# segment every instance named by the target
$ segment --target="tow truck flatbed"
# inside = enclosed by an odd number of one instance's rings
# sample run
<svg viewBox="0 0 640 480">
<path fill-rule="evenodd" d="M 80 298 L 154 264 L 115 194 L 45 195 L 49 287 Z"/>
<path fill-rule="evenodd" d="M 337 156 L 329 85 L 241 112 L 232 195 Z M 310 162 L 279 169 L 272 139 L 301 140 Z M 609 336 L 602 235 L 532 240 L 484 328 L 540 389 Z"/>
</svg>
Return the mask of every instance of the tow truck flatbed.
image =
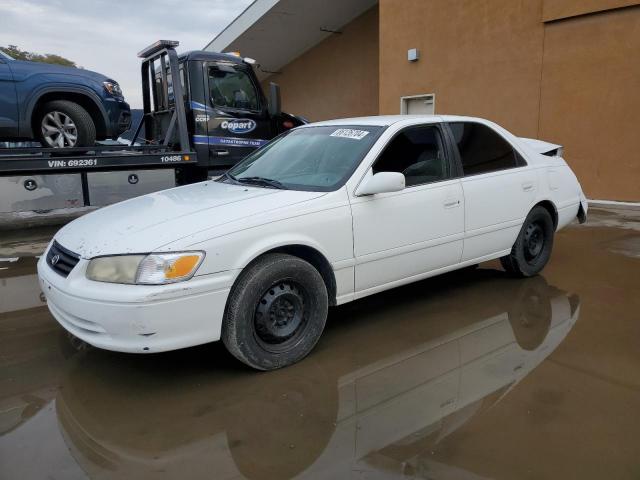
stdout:
<svg viewBox="0 0 640 480">
<path fill-rule="evenodd" d="M 26 174 L 31 173 L 73 172 L 109 170 L 119 170 L 135 168 L 158 168 L 170 165 L 175 166 L 197 164 L 197 157 L 193 151 L 177 151 L 172 148 L 148 145 L 142 146 L 110 145 L 106 146 L 94 147 L 90 150 L 86 148 L 64 149 L 42 148 L 22 148 L 0 149 L 0 176 L 6 176 L 18 173 Z"/>
<path fill-rule="evenodd" d="M 77 214 L 145 194 L 216 177 L 257 148 L 284 131 L 307 121 L 281 111 L 279 86 L 270 84 L 270 98 L 265 97 L 252 67 L 254 61 L 227 54 L 211 52 L 188 52 L 177 56 L 178 41 L 160 40 L 140 52 L 143 108 L 143 114 L 129 144 L 104 144 L 71 148 L 45 148 L 38 146 L 17 146 L 13 148 L 0 148 L 0 229 L 34 225 L 37 221 L 60 216 L 60 212 Z"/>
</svg>

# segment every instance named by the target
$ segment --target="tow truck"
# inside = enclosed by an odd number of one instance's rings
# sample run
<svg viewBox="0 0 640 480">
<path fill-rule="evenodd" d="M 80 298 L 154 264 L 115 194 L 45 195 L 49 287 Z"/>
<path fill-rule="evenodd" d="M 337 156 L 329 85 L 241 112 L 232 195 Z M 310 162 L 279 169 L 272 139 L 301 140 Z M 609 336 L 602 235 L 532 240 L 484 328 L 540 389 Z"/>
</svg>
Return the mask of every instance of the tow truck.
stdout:
<svg viewBox="0 0 640 480">
<path fill-rule="evenodd" d="M 231 54 L 202 51 L 191 51 L 179 55 L 176 50 L 179 41 L 160 40 L 140 51 L 143 103 L 143 114 L 128 144 L 117 143 L 75 148 L 44 148 L 40 146 L 0 148 L 0 226 L 13 228 L 25 224 L 39 224 L 56 219 L 81 214 L 89 210 L 151 192 L 200 181 L 220 175 L 248 154 L 281 133 L 307 122 L 304 118 L 281 112 L 279 86 L 271 82 L 269 99 L 264 93 L 253 69 L 254 60 Z"/>
</svg>

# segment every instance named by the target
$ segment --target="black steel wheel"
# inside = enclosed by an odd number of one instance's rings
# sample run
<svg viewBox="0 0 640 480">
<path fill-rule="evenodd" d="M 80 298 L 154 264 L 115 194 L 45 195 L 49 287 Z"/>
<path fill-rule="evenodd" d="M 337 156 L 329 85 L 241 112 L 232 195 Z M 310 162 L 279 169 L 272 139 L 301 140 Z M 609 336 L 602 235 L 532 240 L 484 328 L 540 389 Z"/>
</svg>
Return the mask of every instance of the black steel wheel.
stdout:
<svg viewBox="0 0 640 480">
<path fill-rule="evenodd" d="M 521 230 L 513 246 L 510 254 L 500 259 L 503 266 L 508 273 L 521 277 L 529 277 L 535 275 L 541 271 L 547 263 L 551 254 L 554 236 L 554 224 L 550 213 L 543 206 L 536 206 L 530 212 L 524 222 Z"/>
<path fill-rule="evenodd" d="M 266 350 L 278 353 L 286 350 L 298 340 L 305 328 L 308 315 L 304 307 L 310 303 L 305 298 L 308 294 L 304 288 L 296 282 L 290 280 L 286 280 L 273 285 L 265 291 L 257 305 L 254 317 L 255 332 L 257 339 Z"/>
<path fill-rule="evenodd" d="M 236 282 L 229 297 L 223 323 L 222 339 L 229 351 L 237 358 L 251 367 L 261 370 L 272 370 L 292 364 L 305 357 L 315 346 L 325 326 L 328 308 L 327 290 L 321 275 L 311 264 L 300 258 L 285 254 L 267 254 L 247 266 Z"/>
</svg>

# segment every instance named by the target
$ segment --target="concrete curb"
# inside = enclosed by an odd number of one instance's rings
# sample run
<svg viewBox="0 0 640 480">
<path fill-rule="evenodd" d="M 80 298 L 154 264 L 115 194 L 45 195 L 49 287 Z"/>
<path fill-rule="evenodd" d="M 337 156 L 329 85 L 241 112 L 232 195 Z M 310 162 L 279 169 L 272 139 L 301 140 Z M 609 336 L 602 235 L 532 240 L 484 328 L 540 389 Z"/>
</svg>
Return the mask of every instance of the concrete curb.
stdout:
<svg viewBox="0 0 640 480">
<path fill-rule="evenodd" d="M 602 200 L 588 199 L 589 207 L 600 208 L 614 209 L 625 210 L 640 210 L 640 202 L 627 202 L 606 200 Z"/>
</svg>

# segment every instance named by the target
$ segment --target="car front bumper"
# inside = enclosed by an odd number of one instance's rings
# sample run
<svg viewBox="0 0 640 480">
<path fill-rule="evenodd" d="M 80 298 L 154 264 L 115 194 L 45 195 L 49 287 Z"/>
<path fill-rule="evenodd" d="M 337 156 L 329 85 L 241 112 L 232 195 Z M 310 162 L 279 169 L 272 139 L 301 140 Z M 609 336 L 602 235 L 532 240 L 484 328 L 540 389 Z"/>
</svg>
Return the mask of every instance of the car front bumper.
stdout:
<svg viewBox="0 0 640 480">
<path fill-rule="evenodd" d="M 189 281 L 166 285 L 154 286 L 111 284 L 88 280 L 85 276 L 88 260 L 80 260 L 66 279 L 54 271 L 46 263 L 44 254 L 38 263 L 38 274 L 41 288 L 47 300 L 48 307 L 54 318 L 71 334 L 96 347 L 115 351 L 135 353 L 149 353 L 173 350 L 220 340 L 222 320 L 227 299 L 234 276 L 229 272 L 195 277 Z"/>
<path fill-rule="evenodd" d="M 131 127 L 131 112 L 129 104 L 123 100 L 120 100 L 110 97 L 104 100 L 103 104 L 106 110 L 108 123 L 106 134 L 107 138 L 117 139 L 118 136 Z"/>
</svg>

